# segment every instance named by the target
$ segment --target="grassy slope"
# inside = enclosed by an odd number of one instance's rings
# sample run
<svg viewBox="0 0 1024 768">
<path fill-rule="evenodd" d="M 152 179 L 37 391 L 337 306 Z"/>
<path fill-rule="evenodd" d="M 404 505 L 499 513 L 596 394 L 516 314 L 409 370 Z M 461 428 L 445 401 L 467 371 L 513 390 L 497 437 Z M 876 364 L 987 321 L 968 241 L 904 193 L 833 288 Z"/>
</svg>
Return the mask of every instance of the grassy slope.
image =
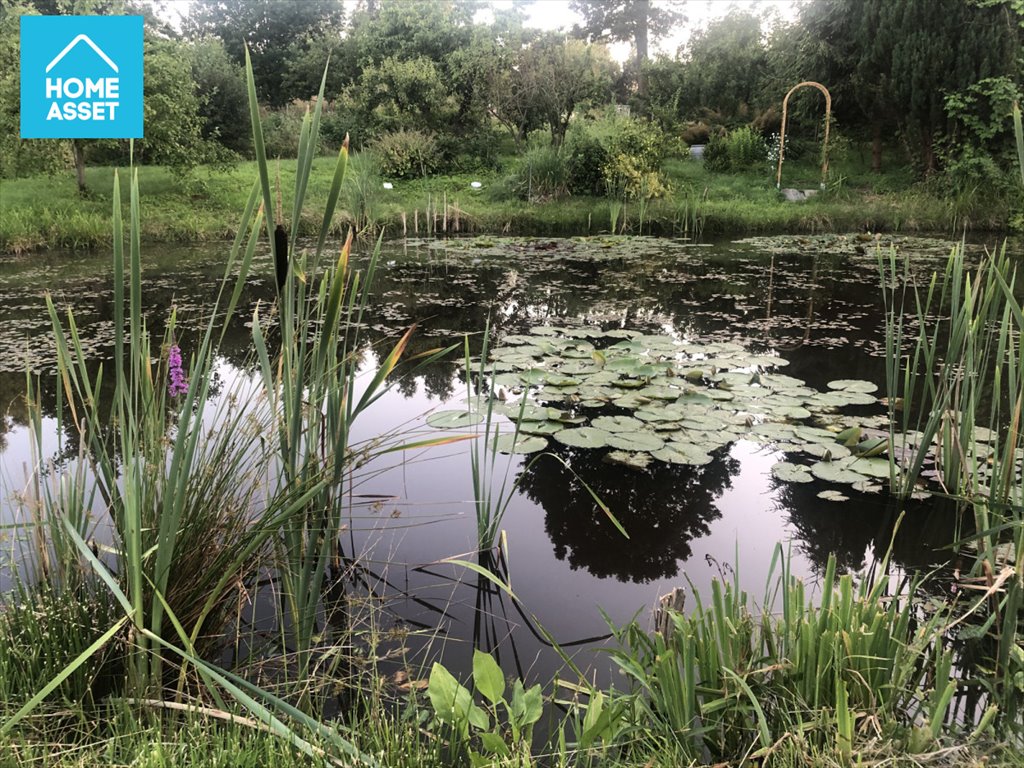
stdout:
<svg viewBox="0 0 1024 768">
<path fill-rule="evenodd" d="M 674 191 L 666 198 L 653 201 L 645 215 L 644 230 L 662 234 L 692 234 L 696 214 L 705 233 L 882 230 L 958 231 L 965 226 L 974 229 L 1006 229 L 1008 205 L 987 205 L 939 198 L 912 184 L 903 171 L 873 177 L 858 161 L 833 166 L 833 187 L 815 199 L 799 204 L 782 202 L 774 187 L 773 173 L 713 174 L 691 161 L 675 159 L 665 164 Z M 456 226 L 452 205 L 458 205 L 458 231 L 572 234 L 609 230 L 609 201 L 601 198 L 575 197 L 532 203 L 503 196 L 498 175 L 460 175 L 396 183 L 392 191 L 373 186 L 372 216 L 387 227 L 389 237 L 403 234 L 402 214 L 406 213 L 406 230 L 412 235 L 417 210 L 421 234 L 425 234 L 427 201 L 437 210 L 440 228 L 444 201 L 449 204 L 449 228 Z M 78 197 L 72 174 L 3 181 L 0 185 L 0 254 L 51 247 L 80 248 L 106 244 L 110 237 L 109 211 L 112 168 L 88 168 L 89 197 Z M 201 168 L 189 183 L 182 182 L 164 167 L 140 168 L 143 237 L 153 241 L 202 241 L 231 237 L 256 172 L 254 162 L 243 162 L 230 169 Z M 312 212 L 322 210 L 334 157 L 316 159 L 301 230 L 310 231 L 319 225 Z M 787 167 L 783 185 L 804 188 L 816 187 L 814 168 Z M 627 231 L 638 231 L 638 207 L 630 202 L 625 209 Z M 294 160 L 275 162 L 286 188 L 294 174 Z M 334 224 L 340 232 L 352 218 L 346 211 L 355 206 L 343 200 Z M 470 180 L 481 180 L 484 189 L 471 190 Z"/>
</svg>

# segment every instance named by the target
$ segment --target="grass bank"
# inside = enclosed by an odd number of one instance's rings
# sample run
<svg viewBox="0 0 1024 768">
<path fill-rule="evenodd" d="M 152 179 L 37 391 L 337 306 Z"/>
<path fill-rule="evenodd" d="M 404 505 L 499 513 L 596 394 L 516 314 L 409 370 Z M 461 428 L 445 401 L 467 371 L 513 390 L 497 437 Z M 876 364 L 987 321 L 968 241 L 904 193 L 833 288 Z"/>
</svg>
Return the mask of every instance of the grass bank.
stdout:
<svg viewBox="0 0 1024 768">
<path fill-rule="evenodd" d="M 626 201 L 616 218 L 616 228 L 627 232 L 677 235 L 740 233 L 814 233 L 834 231 L 919 231 L 960 233 L 964 230 L 993 231 L 1007 230 L 1012 204 L 941 195 L 932 186 L 913 183 L 910 176 L 899 170 L 878 177 L 857 164 L 836 168 L 830 188 L 802 203 L 786 202 L 775 188 L 772 173 L 711 173 L 695 160 L 673 159 L 664 164 L 671 191 L 667 196 L 647 202 Z M 382 180 L 368 173 L 350 176 L 331 224 L 332 234 L 339 235 L 350 225 L 385 229 L 385 237 L 465 232 L 558 235 L 608 232 L 617 204 L 607 198 L 578 196 L 528 201 L 513 195 L 499 172 L 393 182 L 393 189 L 383 189 Z M 16 253 L 48 248 L 88 248 L 110 244 L 112 168 L 89 168 L 86 174 L 90 195 L 79 196 L 72 174 L 5 180 L 0 185 L 0 253 Z M 161 166 L 139 168 L 143 241 L 153 242 L 196 242 L 229 239 L 237 233 L 238 217 L 257 171 L 255 162 L 243 162 L 229 168 L 201 167 L 185 180 Z M 319 229 L 334 158 L 316 158 L 299 226 L 300 234 L 315 234 Z M 271 176 L 280 176 L 284 205 L 291 206 L 288 189 L 295 176 L 296 160 L 282 160 L 270 165 Z M 814 169 L 795 168 L 784 177 L 784 187 L 816 188 Z"/>
</svg>

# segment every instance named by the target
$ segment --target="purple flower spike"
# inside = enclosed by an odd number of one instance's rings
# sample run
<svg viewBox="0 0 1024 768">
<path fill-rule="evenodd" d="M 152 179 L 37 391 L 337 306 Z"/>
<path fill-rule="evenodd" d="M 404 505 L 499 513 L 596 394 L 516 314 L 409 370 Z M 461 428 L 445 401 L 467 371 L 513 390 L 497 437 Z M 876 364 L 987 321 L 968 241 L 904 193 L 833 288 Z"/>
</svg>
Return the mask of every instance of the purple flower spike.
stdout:
<svg viewBox="0 0 1024 768">
<path fill-rule="evenodd" d="M 188 390 L 188 383 L 184 373 L 182 365 L 181 350 L 177 345 L 173 345 L 169 348 L 168 355 L 168 372 L 169 376 L 168 391 L 171 397 L 186 393 Z"/>
</svg>

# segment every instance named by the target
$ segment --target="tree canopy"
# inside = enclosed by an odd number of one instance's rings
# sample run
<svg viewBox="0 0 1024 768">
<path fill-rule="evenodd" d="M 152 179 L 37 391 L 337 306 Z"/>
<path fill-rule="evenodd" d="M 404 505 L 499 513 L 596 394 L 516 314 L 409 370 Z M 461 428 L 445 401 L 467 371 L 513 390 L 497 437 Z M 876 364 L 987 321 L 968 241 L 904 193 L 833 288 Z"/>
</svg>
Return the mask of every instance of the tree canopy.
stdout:
<svg viewBox="0 0 1024 768">
<path fill-rule="evenodd" d="M 340 0 L 218 0 L 194 0 L 184 24 L 184 32 L 191 37 L 214 36 L 222 41 L 228 53 L 237 64 L 244 63 L 245 46 L 249 47 L 259 94 L 272 106 L 281 106 L 297 96 L 284 87 L 288 59 L 297 52 L 293 43 L 333 32 L 340 38 L 345 9 Z"/>
</svg>

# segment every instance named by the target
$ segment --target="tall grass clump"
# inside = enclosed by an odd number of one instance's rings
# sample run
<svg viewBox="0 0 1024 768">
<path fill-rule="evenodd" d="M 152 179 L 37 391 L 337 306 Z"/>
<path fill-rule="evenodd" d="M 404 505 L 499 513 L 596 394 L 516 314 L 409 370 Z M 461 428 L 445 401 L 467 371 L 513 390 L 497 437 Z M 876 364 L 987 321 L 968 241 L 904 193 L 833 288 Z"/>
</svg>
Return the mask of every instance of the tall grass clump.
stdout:
<svg viewBox="0 0 1024 768">
<path fill-rule="evenodd" d="M 856 583 L 850 575 L 837 576 L 835 557 L 829 559 L 817 598 L 790 572 L 779 547 L 766 584 L 764 605 L 755 608 L 735 577 L 731 584 L 714 580 L 707 604 L 695 593 L 696 607 L 690 615 L 672 613 L 668 632 L 650 632 L 635 622 L 618 630 L 613 658 L 631 683 L 628 693 L 592 694 L 577 732 L 581 747 L 617 743 L 618 759 L 630 763 L 655 752 L 660 764 L 733 764 L 749 760 L 768 760 L 789 742 L 801 751 L 831 755 L 835 763 L 852 765 L 854 753 L 868 754 L 871 742 L 897 744 L 896 752 L 921 751 L 943 736 L 957 684 L 952 674 L 953 656 L 942 643 L 943 615 L 922 616 L 909 596 L 918 584 L 893 584 L 883 562 L 880 575 Z"/>
<path fill-rule="evenodd" d="M 342 204 L 348 221 L 360 235 L 372 237 L 377 233 L 377 224 L 379 217 L 379 203 L 383 184 L 380 164 L 375 154 L 370 151 L 362 151 L 352 156 L 342 189 Z"/>
<path fill-rule="evenodd" d="M 512 193 L 530 202 L 561 198 L 567 194 L 569 186 L 569 175 L 566 160 L 559 147 L 547 146 L 533 146 L 518 160 L 511 179 Z"/>
<path fill-rule="evenodd" d="M 350 268 L 351 235 L 337 256 L 326 257 L 326 241 L 347 173 L 348 143 L 339 150 L 316 243 L 309 251 L 288 253 L 288 222 L 299 223 L 318 139 L 323 87 L 314 109 L 302 118 L 290 215 L 274 205 L 252 70 L 246 67 L 258 177 L 249 196 L 216 299 L 188 358 L 183 358 L 172 307 L 163 338 L 151 339 L 144 313 L 138 172 L 131 173 L 127 227 L 122 210 L 119 174 L 114 175 L 113 205 L 114 331 L 112 365 L 92 367 L 72 312 L 61 313 L 52 299 L 46 301 L 56 342 L 58 392 L 57 427 L 77 432 L 81 447 L 77 460 L 59 466 L 43 460 L 44 431 L 53 427 L 42 415 L 39 383 L 30 376 L 31 433 L 37 462 L 22 504 L 32 554 L 20 565 L 21 597 L 6 607 L 0 625 L 14 640 L 17 628 L 50 633 L 62 614 L 34 623 L 24 612 L 54 604 L 53 596 L 104 595 L 87 603 L 98 607 L 53 658 L 31 660 L 7 700 L 16 707 L 0 726 L 2 738 L 49 698 L 102 662 L 113 689 L 138 701 L 208 697 L 221 709 L 233 709 L 313 758 L 333 755 L 351 762 L 374 763 L 337 727 L 317 720 L 311 695 L 314 647 L 330 640 L 323 613 L 328 568 L 339 559 L 339 539 L 351 474 L 357 464 L 401 445 L 350 446 L 350 425 L 381 395 L 404 352 L 409 332 L 371 368 L 364 363 L 358 330 L 379 251 L 379 242 L 364 273 Z M 281 697 L 216 664 L 225 643 L 228 606 L 268 574 L 282 607 L 276 649 L 285 670 Z M 289 266 L 272 312 L 257 307 L 251 322 L 256 374 L 219 398 L 210 387 L 221 342 L 243 291 L 262 232 L 268 235 L 272 257 Z"/>
</svg>

